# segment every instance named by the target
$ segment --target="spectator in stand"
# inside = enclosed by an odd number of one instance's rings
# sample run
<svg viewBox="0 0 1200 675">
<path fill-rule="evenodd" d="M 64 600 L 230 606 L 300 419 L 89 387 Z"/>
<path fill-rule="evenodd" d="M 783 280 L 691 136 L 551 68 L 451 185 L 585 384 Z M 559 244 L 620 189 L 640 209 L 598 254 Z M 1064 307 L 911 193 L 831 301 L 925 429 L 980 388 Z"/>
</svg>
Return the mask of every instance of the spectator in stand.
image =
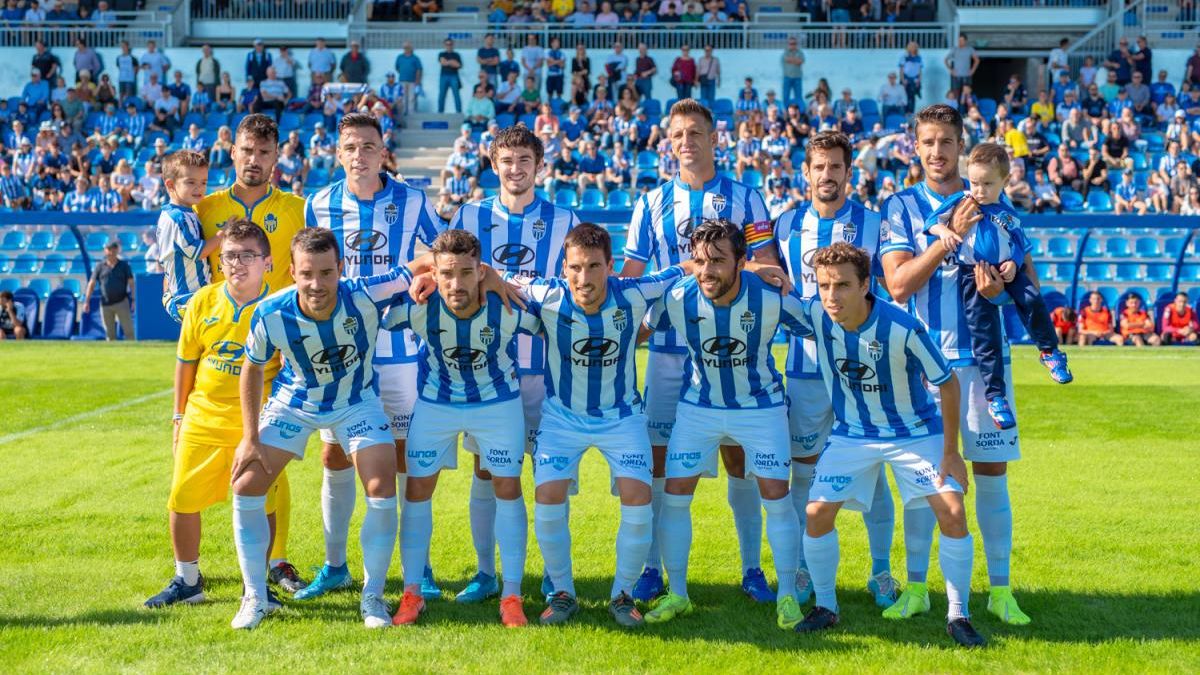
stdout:
<svg viewBox="0 0 1200 675">
<path fill-rule="evenodd" d="M 309 160 L 312 168 L 332 170 L 336 157 L 336 143 L 334 138 L 326 132 L 326 125 L 322 122 L 317 122 L 314 128 L 314 132 L 309 141 Z"/>
<path fill-rule="evenodd" d="M 189 125 L 188 134 L 181 143 L 182 149 L 196 151 L 203 154 L 207 149 L 205 139 L 202 137 L 200 128 L 197 124 L 193 123 Z"/>
<path fill-rule="evenodd" d="M 691 98 L 692 90 L 696 83 L 697 67 L 696 61 L 690 55 L 690 49 L 689 45 L 682 45 L 680 56 L 674 60 L 671 71 L 671 81 L 676 91 L 676 95 L 678 99 Z"/>
<path fill-rule="evenodd" d="M 537 84 L 536 79 L 531 75 L 525 77 L 524 88 L 520 93 L 519 108 L 513 111 L 515 114 L 522 115 L 532 114 L 539 110 L 541 103 L 540 89 Z"/>
<path fill-rule="evenodd" d="M 310 72 L 314 76 L 318 74 L 322 75 L 326 82 L 333 81 L 333 75 L 337 62 L 336 56 L 327 46 L 324 38 L 317 38 L 313 49 L 308 52 L 308 65 Z"/>
<path fill-rule="evenodd" d="M 139 60 L 141 65 L 148 68 L 151 74 L 157 74 L 159 81 L 165 80 L 168 71 L 171 65 L 170 59 L 163 53 L 157 50 L 157 45 L 155 40 L 149 40 L 145 51 Z"/>
<path fill-rule="evenodd" d="M 1031 118 L 1035 118 L 1043 127 L 1048 128 L 1050 124 L 1054 122 L 1056 118 L 1055 113 L 1055 107 L 1050 97 L 1050 92 L 1043 90 L 1038 92 L 1038 101 L 1032 105 L 1030 111 Z"/>
<path fill-rule="evenodd" d="M 1070 149 L 1085 149 L 1093 146 L 1098 142 L 1096 127 L 1089 117 L 1085 116 L 1080 108 L 1073 108 L 1067 119 L 1063 124 L 1061 137 L 1062 143 Z"/>
<path fill-rule="evenodd" d="M 28 336 L 24 306 L 15 302 L 12 291 L 5 290 L 0 292 L 0 340 L 12 339 L 25 340 Z"/>
<path fill-rule="evenodd" d="M 286 84 L 288 89 L 292 96 L 299 96 L 296 74 L 299 66 L 288 46 L 281 46 L 279 49 L 279 57 L 275 60 L 274 65 L 276 72 L 276 76 Z"/>
<path fill-rule="evenodd" d="M 558 157 L 553 164 L 551 189 L 555 193 L 559 190 L 569 190 L 574 192 L 578 191 L 577 180 L 579 172 L 579 167 L 570 150 L 564 147 Z"/>
<path fill-rule="evenodd" d="M 1086 199 L 1091 190 L 1096 189 L 1108 193 L 1110 186 L 1108 172 L 1108 167 L 1102 156 L 1098 147 L 1093 146 L 1088 149 L 1088 161 L 1083 171 L 1082 195 Z"/>
<path fill-rule="evenodd" d="M 488 80 L 493 88 L 499 84 L 499 74 L 500 52 L 495 46 L 495 35 L 488 33 L 484 38 L 484 43 L 477 51 L 476 60 L 481 72 L 487 76 Z M 411 42 L 405 44 L 411 46 Z"/>
<path fill-rule="evenodd" d="M 34 116 L 39 116 L 47 110 L 50 100 L 50 86 L 43 78 L 40 70 L 33 68 L 30 74 L 30 81 L 24 85 L 21 95 L 21 102 L 26 104 Z"/>
<path fill-rule="evenodd" d="M 1083 192 L 1083 170 L 1080 164 L 1070 153 L 1068 146 L 1065 142 L 1059 145 L 1055 155 L 1047 164 L 1046 172 L 1048 176 L 1050 185 L 1056 190 L 1067 189 L 1072 189 L 1079 192 Z"/>
<path fill-rule="evenodd" d="M 908 105 L 908 98 L 905 87 L 897 82 L 897 74 L 890 71 L 887 76 L 887 83 L 880 88 L 877 98 L 880 106 L 882 116 L 884 120 L 893 115 L 904 115 Z"/>
<path fill-rule="evenodd" d="M 1170 202 L 1170 194 L 1167 183 L 1157 173 L 1151 173 L 1148 178 L 1148 183 L 1145 191 L 1145 195 L 1150 207 L 1155 214 L 1164 214 L 1171 213 Z"/>
<path fill-rule="evenodd" d="M 498 114 L 502 113 L 519 114 L 519 104 L 522 90 L 520 85 L 517 81 L 518 74 L 515 72 L 509 72 L 505 80 L 500 84 L 495 96 L 495 109 Z"/>
<path fill-rule="evenodd" d="M 1113 50 L 1102 64 L 1110 73 L 1114 73 L 1116 77 L 1116 84 L 1123 87 L 1132 81 L 1132 74 L 1135 68 L 1134 54 L 1131 52 L 1128 39 L 1122 36 L 1119 40 L 1117 49 Z"/>
<path fill-rule="evenodd" d="M 117 328 L 119 323 L 126 339 L 134 339 L 131 309 L 135 300 L 134 293 L 134 276 L 131 268 L 127 262 L 119 257 L 120 245 L 115 239 L 104 246 L 104 257 L 95 266 L 85 292 L 85 297 L 89 299 L 97 288 L 100 294 L 101 312 L 107 340 L 114 341 L 118 338 Z"/>
<path fill-rule="evenodd" d="M 126 113 L 119 128 L 118 141 L 136 150 L 141 148 L 147 128 L 147 121 L 138 111 L 136 106 L 132 102 L 126 105 Z"/>
<path fill-rule="evenodd" d="M 595 23 L 595 16 L 591 9 L 590 4 L 585 0 L 577 0 L 575 11 L 563 19 L 563 23 L 573 28 L 579 29 L 593 27 Z"/>
<path fill-rule="evenodd" d="M 412 13 L 415 21 L 420 21 L 425 14 L 435 14 L 440 12 L 440 6 L 437 0 L 415 0 L 412 5 Z"/>
<path fill-rule="evenodd" d="M 615 191 L 628 188 L 633 189 L 633 180 L 634 162 L 632 154 L 626 150 L 626 144 L 619 140 L 614 142 L 613 149 L 605 159 L 605 171 L 604 175 L 605 193 L 610 194 Z"/>
<path fill-rule="evenodd" d="M 202 54 L 195 67 L 197 90 L 203 89 L 212 100 L 216 100 L 217 87 L 220 83 L 221 67 L 219 60 L 215 58 L 211 45 L 205 43 L 202 47 Z"/>
<path fill-rule="evenodd" d="M 1091 122 L 1098 125 L 1103 122 L 1107 114 L 1107 101 L 1100 95 L 1098 86 L 1092 83 L 1087 90 L 1087 96 L 1082 100 L 1080 105 L 1082 109 L 1086 114 Z"/>
<path fill-rule="evenodd" d="M 923 69 L 923 60 L 919 53 L 919 48 L 917 42 L 911 40 L 907 45 L 905 54 L 901 56 L 898 66 L 900 71 L 902 83 L 905 89 L 907 98 L 905 112 L 911 115 L 915 109 L 916 102 L 921 95 L 921 88 Z"/>
<path fill-rule="evenodd" d="M 951 88 L 961 90 L 963 85 L 970 85 L 974 74 L 980 64 L 980 60 L 973 46 L 970 46 L 967 34 L 959 34 L 957 42 L 957 47 L 949 51 L 944 62 L 951 75 Z"/>
<path fill-rule="evenodd" d="M 247 114 L 257 112 L 260 106 L 260 91 L 257 83 L 253 80 L 249 78 L 239 96 L 237 107 L 238 112 Z"/>
<path fill-rule="evenodd" d="M 657 72 L 656 61 L 648 54 L 648 46 L 644 41 L 638 44 L 638 55 L 634 61 L 634 78 L 635 86 L 640 96 L 645 99 L 652 98 L 653 89 L 652 82 Z"/>
<path fill-rule="evenodd" d="M 269 52 L 265 47 L 264 41 L 260 38 L 254 40 L 253 49 L 247 53 L 244 65 L 244 74 L 246 78 L 252 78 L 256 81 L 261 82 L 267 78 L 267 69 L 273 65 L 273 58 Z"/>
<path fill-rule="evenodd" d="M 1123 90 L 1124 85 L 1117 83 L 1117 72 L 1109 70 L 1107 72 L 1106 81 L 1098 86 L 1100 94 L 1106 101 L 1110 103 L 1116 99 L 1119 92 Z"/>
<path fill-rule="evenodd" d="M 481 131 L 487 128 L 488 122 L 496 116 L 496 109 L 492 100 L 486 96 L 486 92 L 481 85 L 475 85 L 472 98 L 468 101 L 465 112 L 466 119 L 473 129 Z"/>
<path fill-rule="evenodd" d="M 1161 344 L 1161 338 L 1156 334 L 1154 321 L 1144 306 L 1141 296 L 1136 293 L 1129 293 L 1125 299 L 1125 305 L 1120 314 L 1119 323 L 1120 334 L 1124 343 L 1139 347 L 1148 346 L 1157 346 Z"/>
<path fill-rule="evenodd" d="M 446 95 L 448 91 L 453 94 L 456 112 L 462 113 L 462 108 L 460 92 L 461 86 L 459 75 L 463 62 L 460 54 L 454 50 L 454 41 L 448 37 L 443 43 L 443 51 L 438 54 L 438 61 L 441 68 L 439 79 L 438 112 L 442 114 L 445 110 Z"/>
<path fill-rule="evenodd" d="M 1035 179 L 1032 189 L 1033 205 L 1031 209 L 1033 213 L 1042 213 L 1050 209 L 1057 213 L 1062 213 L 1062 204 L 1055 185 L 1047 179 L 1046 172 L 1038 168 L 1035 173 Z"/>
<path fill-rule="evenodd" d="M 341 72 L 341 78 L 344 82 L 360 84 L 367 83 L 370 72 L 369 58 L 361 51 L 361 44 L 357 41 L 351 41 L 349 51 L 343 56 L 339 65 Z M 458 105 L 458 112 L 461 112 L 461 105 Z"/>
<path fill-rule="evenodd" d="M 190 102 L 192 95 L 191 87 L 184 81 L 182 71 L 176 70 L 173 74 L 173 81 L 164 88 L 164 90 L 168 97 L 172 98 L 176 102 L 168 104 L 168 109 L 178 114 L 179 117 L 186 115 L 190 108 Z"/>
<path fill-rule="evenodd" d="M 416 100 L 423 74 L 423 66 L 421 60 L 414 53 L 413 46 L 410 41 L 405 41 L 401 54 L 397 56 L 395 63 L 397 78 L 403 88 L 403 100 L 402 113 L 406 114 L 416 111 Z"/>
<path fill-rule="evenodd" d="M 1048 57 L 1046 66 L 1047 76 L 1047 83 L 1054 83 L 1059 80 L 1063 73 L 1069 73 L 1070 68 L 1067 53 L 1067 49 L 1070 43 L 1069 38 L 1062 38 L 1057 48 L 1051 50 Z"/>
<path fill-rule="evenodd" d="M 260 97 L 260 110 L 273 110 L 276 121 L 278 122 L 292 95 L 285 82 L 277 76 L 277 71 L 273 65 L 266 68 L 266 79 L 259 85 Z"/>
<path fill-rule="evenodd" d="M 545 63 L 545 51 L 539 43 L 538 34 L 531 33 L 526 36 L 526 44 L 521 51 L 521 60 L 522 72 L 526 78 L 532 77 L 536 87 L 540 91 L 541 86 L 542 70 Z"/>
<path fill-rule="evenodd" d="M 1009 111 L 1015 114 L 1022 114 L 1028 101 L 1028 96 L 1026 87 L 1022 82 L 1020 76 L 1014 73 L 1010 77 L 1003 96 L 1003 100 Z"/>
<path fill-rule="evenodd" d="M 446 181 L 446 188 L 449 190 L 451 203 L 458 206 L 466 202 L 469 198 L 475 187 L 476 182 L 474 178 L 466 174 L 464 168 L 460 165 L 455 165 L 452 169 L 452 174 Z"/>
<path fill-rule="evenodd" d="M 1099 293 L 1094 291 L 1088 294 L 1088 302 L 1079 312 L 1077 341 L 1080 347 L 1093 345 L 1097 340 L 1108 340 L 1116 344 L 1121 344 L 1122 337 L 1114 332 L 1112 312 L 1105 306 L 1103 296 Z"/>
<path fill-rule="evenodd" d="M 98 178 L 98 187 L 95 195 L 97 211 L 103 213 L 116 213 L 125 211 L 125 203 L 120 193 L 112 187 L 112 182 L 109 176 L 103 175 Z"/>
<path fill-rule="evenodd" d="M 597 187 L 607 196 L 607 187 L 605 180 L 606 163 L 604 158 L 598 154 L 596 143 L 588 140 L 584 145 L 583 153 L 578 162 L 579 173 L 578 182 L 578 194 L 581 199 L 584 191 L 589 187 Z"/>
<path fill-rule="evenodd" d="M 1142 73 L 1135 71 L 1132 77 L 1132 81 L 1124 88 L 1127 97 L 1130 102 L 1134 112 L 1139 116 L 1152 117 L 1154 111 L 1151 98 L 1152 96 L 1150 87 L 1144 82 Z"/>
<path fill-rule="evenodd" d="M 224 112 L 232 112 L 236 107 L 236 101 L 237 93 L 231 82 L 231 77 L 229 71 L 222 71 L 221 78 L 221 83 L 218 85 L 216 97 L 214 104 L 217 110 Z"/>
<path fill-rule="evenodd" d="M 98 75 L 103 69 L 100 58 L 96 51 L 87 44 L 86 40 L 81 36 L 75 39 L 76 50 L 73 56 L 73 61 L 76 73 L 74 81 L 79 82 L 81 71 L 87 71 Z"/>
<path fill-rule="evenodd" d="M 1200 335 L 1200 322 L 1195 311 L 1189 304 L 1189 296 L 1183 292 L 1179 292 L 1175 297 L 1173 303 L 1166 307 L 1162 315 L 1160 332 L 1162 344 L 1196 344 Z"/>
</svg>

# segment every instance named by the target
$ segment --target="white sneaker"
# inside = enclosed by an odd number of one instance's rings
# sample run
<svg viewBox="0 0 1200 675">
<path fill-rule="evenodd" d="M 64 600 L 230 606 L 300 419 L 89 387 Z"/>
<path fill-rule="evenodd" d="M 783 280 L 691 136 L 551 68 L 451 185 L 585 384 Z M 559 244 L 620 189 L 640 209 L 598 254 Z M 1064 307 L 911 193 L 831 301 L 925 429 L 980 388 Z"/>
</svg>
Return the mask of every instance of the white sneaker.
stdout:
<svg viewBox="0 0 1200 675">
<path fill-rule="evenodd" d="M 247 595 L 243 597 L 239 610 L 231 622 L 231 628 L 239 630 L 249 630 L 258 626 L 267 614 L 267 610 L 266 603 L 255 596 Z"/>
<path fill-rule="evenodd" d="M 381 597 L 368 593 L 364 593 L 360 603 L 360 612 L 363 618 L 365 627 L 369 629 L 385 628 L 391 625 L 390 609 Z"/>
</svg>

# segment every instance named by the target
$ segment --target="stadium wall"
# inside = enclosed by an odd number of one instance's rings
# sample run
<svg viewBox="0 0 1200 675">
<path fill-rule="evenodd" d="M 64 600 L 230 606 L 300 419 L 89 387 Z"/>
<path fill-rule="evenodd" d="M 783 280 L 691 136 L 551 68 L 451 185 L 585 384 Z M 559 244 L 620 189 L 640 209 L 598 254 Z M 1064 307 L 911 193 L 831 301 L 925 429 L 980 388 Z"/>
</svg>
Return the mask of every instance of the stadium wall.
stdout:
<svg viewBox="0 0 1200 675">
<path fill-rule="evenodd" d="M 805 50 L 804 89 L 809 92 L 821 77 L 827 78 L 837 97 L 842 87 L 850 87 L 856 98 L 875 98 L 888 73 L 895 70 L 902 49 L 874 50 L 811 50 Z M 746 76 L 753 77 L 760 96 L 769 88 L 782 95 L 781 50 L 717 51 L 722 64 L 723 80 L 717 96 L 734 99 Z M 924 103 L 940 101 L 949 86 L 949 76 L 942 64 L 946 50 L 924 50 L 922 54 L 926 64 L 926 81 L 923 89 Z M 438 81 L 437 50 L 416 50 L 425 68 L 422 86 L 426 94 L 420 109 L 428 112 L 436 107 Z M 664 102 L 675 95 L 669 80 L 669 67 L 679 52 L 673 50 L 650 50 L 660 69 L 653 88 L 654 97 Z M 214 53 L 239 90 L 244 82 L 244 65 L 247 48 L 217 48 Z M 398 50 L 374 49 L 367 52 L 371 65 L 370 84 L 376 87 L 384 82 L 385 73 L 393 69 Z M 185 81 L 194 86 L 195 64 L 201 53 L 200 48 L 175 48 L 165 50 L 175 69 L 183 70 Z M 0 91 L 9 96 L 19 95 L 29 76 L 29 68 L 0 68 Z M 461 50 L 466 63 L 460 74 L 464 85 L 463 98 L 470 97 L 469 87 L 477 80 L 478 67 L 474 60 L 474 50 Z M 32 48 L 11 48 L 0 48 L 0 63 L 15 64 L 29 63 L 33 54 Z M 62 60 L 68 84 L 75 79 L 71 48 L 54 51 Z M 113 65 L 119 49 L 97 49 L 107 70 L 113 78 Z M 603 59 L 611 50 L 591 50 L 594 77 L 602 68 Z M 1162 55 L 1156 59 L 1163 63 L 1178 61 L 1178 80 L 1189 52 L 1181 52 L 1178 60 Z M 307 93 L 310 75 L 305 67 L 297 76 L 301 95 Z M 307 64 L 308 49 L 293 49 L 298 63 Z M 637 50 L 625 50 L 632 62 Z"/>
</svg>

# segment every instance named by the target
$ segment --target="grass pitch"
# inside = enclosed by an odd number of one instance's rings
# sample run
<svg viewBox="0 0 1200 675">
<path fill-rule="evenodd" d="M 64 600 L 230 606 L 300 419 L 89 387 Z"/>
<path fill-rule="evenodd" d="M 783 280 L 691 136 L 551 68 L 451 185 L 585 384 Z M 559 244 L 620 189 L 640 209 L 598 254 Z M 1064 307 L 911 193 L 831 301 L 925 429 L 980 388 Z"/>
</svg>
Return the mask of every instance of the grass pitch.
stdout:
<svg viewBox="0 0 1200 675">
<path fill-rule="evenodd" d="M 251 634 L 236 634 L 227 627 L 241 595 L 228 502 L 205 513 L 202 561 L 211 600 L 204 605 L 151 612 L 140 607 L 173 574 L 165 508 L 170 472 L 170 394 L 174 348 L 168 344 L 7 343 L 0 346 L 0 451 L 7 457 L 0 484 L 0 669 L 6 672 L 348 672 L 389 670 L 407 672 L 868 672 L 1064 671 L 1195 672 L 1200 669 L 1200 496 L 1194 426 L 1200 403 L 1200 354 L 1193 350 L 1072 350 L 1075 383 L 1065 388 L 1051 383 L 1029 349 L 1018 349 L 1015 368 L 1025 459 L 1009 468 L 1016 524 L 1013 576 L 1018 598 L 1035 623 L 1025 628 L 1005 627 L 985 612 L 986 570 L 978 537 L 971 609 L 977 627 L 991 639 L 988 649 L 971 653 L 955 650 L 942 630 L 945 599 L 935 557 L 931 569 L 932 613 L 901 624 L 883 621 L 864 589 L 869 563 L 861 518 L 847 513 L 839 519 L 842 547 L 839 588 L 843 624 L 825 635 L 804 637 L 774 627 L 774 606 L 754 604 L 736 590 L 741 570 L 723 481 L 703 481 L 694 507 L 695 541 L 689 586 L 698 611 L 669 624 L 627 633 L 613 625 L 604 608 L 612 571 L 619 503 L 608 495 L 604 461 L 590 454 L 583 464 L 582 494 L 572 502 L 575 569 L 583 611 L 570 626 L 509 631 L 498 625 L 496 603 L 465 607 L 434 601 L 418 627 L 367 632 L 357 614 L 357 592 L 338 593 L 307 604 L 292 603 Z M 435 499 L 434 568 L 448 598 L 465 584 L 474 566 L 467 524 L 468 470 L 446 474 Z M 303 570 L 322 561 L 318 457 L 291 469 L 294 509 L 289 557 Z M 531 525 L 526 587 L 526 612 L 536 624 L 540 562 Z M 903 581 L 902 533 L 898 521 L 892 563 Z M 358 506 L 351 541 L 351 568 L 361 580 L 357 542 Z M 386 594 L 394 603 L 400 591 L 397 555 Z"/>
</svg>

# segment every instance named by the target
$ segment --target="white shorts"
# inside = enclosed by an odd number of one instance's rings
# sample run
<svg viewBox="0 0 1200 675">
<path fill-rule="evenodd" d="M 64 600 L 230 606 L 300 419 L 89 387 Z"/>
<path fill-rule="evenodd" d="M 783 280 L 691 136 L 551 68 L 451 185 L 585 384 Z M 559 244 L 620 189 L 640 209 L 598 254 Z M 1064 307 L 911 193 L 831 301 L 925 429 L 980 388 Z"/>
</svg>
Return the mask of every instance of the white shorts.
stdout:
<svg viewBox="0 0 1200 675">
<path fill-rule="evenodd" d="M 329 430 L 333 439 L 350 455 L 361 449 L 376 445 L 392 446 L 393 442 L 386 416 L 379 398 L 373 398 L 327 413 L 312 413 L 288 406 L 273 399 L 268 399 L 261 412 L 259 426 L 261 442 L 295 454 L 298 458 L 303 459 L 307 442 L 312 433 L 319 430 Z"/>
<path fill-rule="evenodd" d="M 885 463 L 890 465 L 905 508 L 919 508 L 927 505 L 926 496 L 950 491 L 962 493 L 962 489 L 955 480 L 949 477 L 940 488 L 935 485 L 943 452 L 943 437 L 940 433 L 917 438 L 887 439 L 854 438 L 837 435 L 832 435 L 816 465 L 809 500 L 823 502 L 844 502 L 845 508 L 865 512 L 871 508 L 880 466 Z"/>
<path fill-rule="evenodd" d="M 998 430 L 988 412 L 984 383 L 978 365 L 959 366 L 952 369 L 959 381 L 961 406 L 960 415 L 960 435 L 962 442 L 962 453 L 965 460 L 973 462 L 1007 462 L 1020 460 L 1019 426 L 1006 430 Z M 1006 380 L 1008 401 L 1015 411 L 1016 407 L 1011 370 L 1006 364 Z M 940 391 L 935 387 L 930 387 L 935 399 L 940 404 Z"/>
<path fill-rule="evenodd" d="M 655 446 L 667 446 L 670 439 L 683 386 L 683 373 L 687 357 L 686 353 L 673 353 L 649 351 L 645 373 L 645 388 L 644 392 L 645 410 L 651 443 Z"/>
<path fill-rule="evenodd" d="M 406 467 L 409 476 L 418 478 L 431 476 L 443 469 L 457 469 L 457 441 L 459 434 L 469 433 L 484 450 L 479 452 L 481 468 L 501 477 L 519 477 L 524 456 L 523 450 L 525 431 L 523 424 L 519 424 L 521 404 L 520 399 L 515 398 L 494 403 L 469 405 L 434 403 L 419 398 L 415 405 L 413 418 L 406 445 Z"/>
<path fill-rule="evenodd" d="M 788 378 L 786 392 L 788 407 L 788 416 L 791 446 L 791 457 L 796 458 L 812 457 L 821 453 L 830 434 L 834 421 L 833 407 L 826 388 L 822 379 Z"/>
<path fill-rule="evenodd" d="M 545 376 L 541 374 L 528 374 L 519 376 L 520 398 L 526 433 L 524 448 L 525 453 L 532 454 L 536 443 L 542 415 L 542 406 L 546 396 Z M 463 438 L 463 445 L 465 449 L 475 454 L 479 454 L 478 445 L 469 433 Z"/>
<path fill-rule="evenodd" d="M 728 409 L 705 408 L 684 402 L 678 406 L 677 423 L 667 447 L 666 478 L 678 478 L 702 475 L 713 477 L 717 475 L 718 448 L 727 439 L 745 449 L 745 477 L 756 476 L 760 478 L 786 480 L 790 478 L 791 458 L 786 409 L 782 405 L 768 408 Z"/>
<path fill-rule="evenodd" d="M 579 464 L 588 447 L 596 447 L 608 462 L 614 487 L 616 478 L 629 478 L 651 484 L 652 453 L 644 414 L 635 414 L 622 419 L 610 420 L 590 418 L 576 414 L 554 401 L 548 399 L 543 407 L 542 424 L 533 456 L 535 485 L 563 479 L 577 480 Z"/>
<path fill-rule="evenodd" d="M 406 438 L 411 421 L 413 408 L 417 397 L 417 382 L 418 364 L 414 362 L 376 365 L 374 369 L 379 383 L 380 397 L 394 440 L 402 440 Z M 328 430 L 321 430 L 321 440 L 325 443 L 335 443 L 333 436 Z"/>
</svg>

